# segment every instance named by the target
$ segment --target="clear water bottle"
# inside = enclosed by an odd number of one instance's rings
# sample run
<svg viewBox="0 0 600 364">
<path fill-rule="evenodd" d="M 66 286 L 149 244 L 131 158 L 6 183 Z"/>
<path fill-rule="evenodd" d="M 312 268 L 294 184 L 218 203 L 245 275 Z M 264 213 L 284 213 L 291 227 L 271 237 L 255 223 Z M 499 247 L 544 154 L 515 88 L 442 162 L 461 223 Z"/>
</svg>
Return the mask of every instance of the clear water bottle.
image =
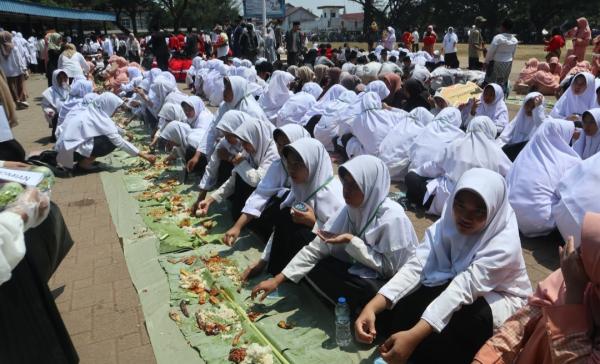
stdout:
<svg viewBox="0 0 600 364">
<path fill-rule="evenodd" d="M 345 347 L 350 345 L 352 338 L 350 328 L 350 310 L 345 297 L 339 297 L 335 309 L 336 338 L 336 342 L 339 347 Z"/>
</svg>

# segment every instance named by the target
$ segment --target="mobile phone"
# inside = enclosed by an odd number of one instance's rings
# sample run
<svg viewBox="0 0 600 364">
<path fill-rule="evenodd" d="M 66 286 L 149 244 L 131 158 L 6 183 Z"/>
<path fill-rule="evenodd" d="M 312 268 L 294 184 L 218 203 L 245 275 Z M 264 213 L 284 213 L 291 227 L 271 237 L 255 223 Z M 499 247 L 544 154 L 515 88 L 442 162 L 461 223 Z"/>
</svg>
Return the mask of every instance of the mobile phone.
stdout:
<svg viewBox="0 0 600 364">
<path fill-rule="evenodd" d="M 332 238 L 336 236 L 336 234 L 331 232 L 322 230 L 318 230 L 317 233 L 317 234 L 322 240 L 326 240 Z"/>
</svg>

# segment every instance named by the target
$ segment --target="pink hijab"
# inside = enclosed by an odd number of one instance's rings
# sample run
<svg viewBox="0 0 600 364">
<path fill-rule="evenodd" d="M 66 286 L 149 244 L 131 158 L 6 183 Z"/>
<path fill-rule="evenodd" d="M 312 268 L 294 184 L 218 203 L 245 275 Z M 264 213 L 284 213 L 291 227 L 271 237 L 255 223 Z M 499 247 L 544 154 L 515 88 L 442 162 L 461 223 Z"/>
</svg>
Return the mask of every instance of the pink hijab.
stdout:
<svg viewBox="0 0 600 364">
<path fill-rule="evenodd" d="M 545 62 L 541 62 L 538 67 L 537 70 L 528 84 L 530 86 L 537 86 L 539 92 L 545 95 L 553 95 L 559 86 L 559 76 L 551 73 L 549 64 Z"/>
<path fill-rule="evenodd" d="M 590 332 L 600 327 L 600 213 L 587 213 L 584 218 L 582 226 L 581 247 L 580 256 L 585 270 L 590 280 L 585 292 L 584 303 L 585 308 L 590 314 Z M 561 305 L 565 303 L 566 293 L 565 281 L 560 269 L 551 274 L 543 281 L 539 283 L 537 290 L 529 300 L 529 305 L 544 307 Z M 529 362 L 544 363 L 548 361 L 542 360 L 538 355 L 549 355 L 548 341 L 543 339 L 546 328 L 538 323 L 528 342 L 520 356 L 519 360 L 535 359 Z M 588 362 L 600 362 L 600 352 L 592 350 Z"/>
<path fill-rule="evenodd" d="M 562 73 L 563 66 L 560 64 L 559 59 L 558 57 L 551 57 L 548 63 L 549 63 L 550 67 L 552 64 L 556 64 L 556 67 L 553 73 L 555 75 L 559 76 L 559 79 Z"/>
<path fill-rule="evenodd" d="M 538 69 L 539 62 L 537 58 L 531 58 L 525 63 L 525 67 L 521 70 L 517 83 L 526 84 L 531 80 Z"/>
</svg>

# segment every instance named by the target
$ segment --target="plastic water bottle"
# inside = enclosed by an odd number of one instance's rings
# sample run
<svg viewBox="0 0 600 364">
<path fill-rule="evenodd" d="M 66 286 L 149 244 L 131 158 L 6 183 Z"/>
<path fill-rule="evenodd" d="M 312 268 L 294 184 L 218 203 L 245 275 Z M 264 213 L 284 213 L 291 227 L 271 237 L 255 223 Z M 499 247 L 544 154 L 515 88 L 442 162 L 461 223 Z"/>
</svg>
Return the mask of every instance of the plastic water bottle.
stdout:
<svg viewBox="0 0 600 364">
<path fill-rule="evenodd" d="M 339 347 L 345 347 L 350 344 L 352 339 L 350 329 L 350 310 L 345 297 L 339 297 L 335 309 L 336 338 L 336 342 Z"/>
</svg>

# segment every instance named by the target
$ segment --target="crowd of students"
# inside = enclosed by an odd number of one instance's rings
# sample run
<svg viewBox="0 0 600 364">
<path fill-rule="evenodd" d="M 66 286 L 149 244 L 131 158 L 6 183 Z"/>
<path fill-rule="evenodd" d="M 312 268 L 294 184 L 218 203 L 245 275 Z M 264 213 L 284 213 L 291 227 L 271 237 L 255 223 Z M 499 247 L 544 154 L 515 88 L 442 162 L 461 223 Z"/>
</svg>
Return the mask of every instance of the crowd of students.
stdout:
<svg viewBox="0 0 600 364">
<path fill-rule="evenodd" d="M 147 143 L 154 149 L 164 146 L 171 152 L 167 160 L 184 160 L 184 168 L 197 177 L 199 193 L 190 213 L 205 216 L 213 205 L 230 201 L 235 222 L 223 236 L 223 244 L 234 245 L 244 227 L 253 230 L 266 244 L 261 258 L 243 273 L 246 280 L 266 271 L 274 276 L 254 286 L 251 297 L 263 299 L 285 281 L 297 283 L 304 278 L 330 302 L 347 296 L 355 322 L 355 340 L 366 343 L 380 342 L 379 352 L 386 362 L 437 363 L 555 362 L 596 360 L 598 320 L 598 214 L 600 206 L 593 192 L 600 165 L 600 108 L 597 78 L 587 71 L 569 76 L 554 108 L 546 115 L 544 96 L 538 92 L 529 92 L 516 116 L 510 121 L 503 85 L 488 82 L 479 98 L 454 108 L 439 92 L 431 97 L 426 81 L 431 54 L 378 47 L 369 54 L 349 48 L 327 53 L 327 47 L 317 48 L 301 67 L 260 59 L 195 57 L 185 80 L 192 96 L 180 91 L 173 75 L 156 68 L 145 70 L 137 63 L 113 56 L 97 76 L 105 82 L 105 91 L 98 95 L 87 77 L 59 68 L 52 73 L 52 85 L 43 94 L 42 112 L 54 130 L 58 164 L 87 172 L 102 169 L 95 159 L 120 148 L 153 164 L 157 156 L 140 150 L 126 140 L 125 133 L 111 118 L 117 109 L 125 108 L 142 120 L 152 134 Z M 546 236 L 557 231 L 567 243 L 561 250 L 561 268 L 543 281 L 533 296 L 521 248 L 520 233 L 527 237 Z M 417 206 L 438 217 L 420 243 L 405 210 Z M 406 198 L 395 202 L 388 197 L 392 180 L 405 182 Z M 206 108 L 205 102 L 218 108 L 214 114 Z M 340 165 L 336 176 L 332 159 Z"/>
</svg>

